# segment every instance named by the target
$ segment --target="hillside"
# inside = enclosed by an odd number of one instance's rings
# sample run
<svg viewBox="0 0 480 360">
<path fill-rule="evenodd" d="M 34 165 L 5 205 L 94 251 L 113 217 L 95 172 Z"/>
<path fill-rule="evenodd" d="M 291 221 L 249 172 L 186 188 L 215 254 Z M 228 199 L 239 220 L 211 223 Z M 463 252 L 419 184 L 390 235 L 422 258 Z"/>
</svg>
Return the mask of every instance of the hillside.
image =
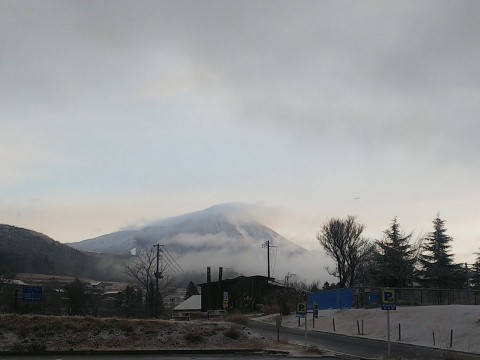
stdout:
<svg viewBox="0 0 480 360">
<path fill-rule="evenodd" d="M 37 273 L 41 274 L 70 276 L 106 280 L 116 280 L 124 278 L 123 271 L 123 265 L 128 258 L 116 255 L 87 253 L 72 248 L 56 241 L 43 234 L 30 230 L 7 225 L 0 225 L 0 255 L 2 266 L 6 271 L 16 273 Z"/>
</svg>

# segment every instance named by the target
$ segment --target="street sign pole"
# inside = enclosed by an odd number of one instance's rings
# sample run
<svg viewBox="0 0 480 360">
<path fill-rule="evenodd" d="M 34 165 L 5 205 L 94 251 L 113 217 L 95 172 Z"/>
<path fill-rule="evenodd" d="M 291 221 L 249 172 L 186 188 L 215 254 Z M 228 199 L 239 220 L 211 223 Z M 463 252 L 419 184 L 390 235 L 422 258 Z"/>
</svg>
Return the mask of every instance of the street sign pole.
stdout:
<svg viewBox="0 0 480 360">
<path fill-rule="evenodd" d="M 390 320 L 390 310 L 396 310 L 396 295 L 394 289 L 383 289 L 381 295 L 381 306 L 382 310 L 387 310 L 387 357 L 390 357 L 391 353 L 391 343 Z"/>
<path fill-rule="evenodd" d="M 306 349 L 308 345 L 307 344 L 307 329 L 308 317 L 306 313 L 305 315 L 305 347 Z"/>
<path fill-rule="evenodd" d="M 307 326 L 308 318 L 307 303 L 305 302 L 301 302 L 303 303 L 298 303 L 297 306 L 296 316 L 298 317 L 299 325 L 300 327 L 300 318 L 304 318 L 305 320 L 305 347 L 307 347 Z"/>
<path fill-rule="evenodd" d="M 276 321 L 277 335 L 277 341 L 280 341 L 280 329 L 282 321 L 282 316 L 280 315 L 276 317 Z"/>
<path fill-rule="evenodd" d="M 391 353 L 391 348 L 390 331 L 390 310 L 387 310 L 387 340 L 388 338 L 387 345 L 387 357 L 390 357 Z"/>
</svg>

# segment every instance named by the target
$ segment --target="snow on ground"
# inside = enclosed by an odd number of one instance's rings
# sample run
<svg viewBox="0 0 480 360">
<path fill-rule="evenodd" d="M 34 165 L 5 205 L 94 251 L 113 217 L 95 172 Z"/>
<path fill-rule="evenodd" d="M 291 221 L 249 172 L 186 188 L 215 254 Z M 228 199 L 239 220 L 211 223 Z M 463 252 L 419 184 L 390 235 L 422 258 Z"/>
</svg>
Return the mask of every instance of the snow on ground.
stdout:
<svg viewBox="0 0 480 360">
<path fill-rule="evenodd" d="M 399 307 L 394 311 L 390 311 L 391 341 L 434 347 L 433 342 L 433 334 L 435 334 L 435 347 L 449 350 L 451 333 L 453 329 L 453 350 L 475 353 L 480 353 L 480 306 L 468 305 L 446 305 L 444 306 L 431 306 Z M 312 328 L 312 314 L 308 314 L 308 331 L 318 331 L 333 332 L 333 318 L 334 320 L 336 333 L 346 335 L 364 337 L 383 340 L 387 340 L 387 311 L 377 308 L 375 309 L 353 309 L 333 310 L 320 310 L 318 319 L 315 319 L 315 329 Z M 298 318 L 294 315 L 282 317 L 282 326 L 298 327 Z M 259 318 L 255 320 L 275 324 L 275 318 L 279 314 L 274 314 Z M 357 319 L 361 331 L 363 319 L 363 335 L 358 335 Z M 401 340 L 399 340 L 399 323 L 401 327 Z M 304 319 L 301 319 L 301 328 L 304 329 Z"/>
</svg>

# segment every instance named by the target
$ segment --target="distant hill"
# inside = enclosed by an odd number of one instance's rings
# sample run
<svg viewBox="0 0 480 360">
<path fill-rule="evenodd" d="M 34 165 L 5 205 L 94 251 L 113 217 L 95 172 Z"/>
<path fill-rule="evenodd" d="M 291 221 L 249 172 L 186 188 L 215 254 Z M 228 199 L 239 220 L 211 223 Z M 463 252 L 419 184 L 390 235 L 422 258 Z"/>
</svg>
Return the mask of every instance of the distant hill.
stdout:
<svg viewBox="0 0 480 360">
<path fill-rule="evenodd" d="M 15 273 L 35 273 L 51 275 L 82 277 L 103 280 L 117 280 L 124 279 L 123 265 L 129 258 L 123 256 L 107 254 L 89 253 L 74 249 L 58 242 L 43 234 L 30 230 L 7 225 L 0 225 L 0 259 L 3 268 Z"/>
<path fill-rule="evenodd" d="M 271 246 L 271 263 L 272 275 L 276 265 L 279 271 L 291 271 L 292 267 L 287 267 L 292 263 L 301 264 L 308 251 L 284 238 L 273 230 L 265 226 L 252 217 L 246 204 L 223 204 L 199 211 L 175 217 L 152 222 L 141 228 L 131 228 L 84 241 L 67 244 L 77 249 L 92 252 L 119 254 L 136 254 L 139 249 L 151 249 L 154 244 L 163 244 L 184 269 L 193 270 L 204 270 L 206 266 L 216 267 L 220 266 L 231 268 L 240 273 L 249 274 L 267 274 L 267 250 L 261 246 L 268 240 Z"/>
</svg>

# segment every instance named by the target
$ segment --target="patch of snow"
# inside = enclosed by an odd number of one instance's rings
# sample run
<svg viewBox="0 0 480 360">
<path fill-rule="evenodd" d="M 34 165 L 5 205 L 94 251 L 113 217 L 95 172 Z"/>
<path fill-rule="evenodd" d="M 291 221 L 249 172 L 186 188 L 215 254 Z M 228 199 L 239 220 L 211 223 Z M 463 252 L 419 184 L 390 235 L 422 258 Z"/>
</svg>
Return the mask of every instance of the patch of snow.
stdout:
<svg viewBox="0 0 480 360">
<path fill-rule="evenodd" d="M 446 305 L 444 306 L 425 306 L 399 307 L 394 311 L 390 311 L 391 341 L 445 349 L 450 349 L 450 340 L 451 330 L 453 330 L 452 350 L 474 353 L 480 353 L 480 305 Z M 307 327 L 311 331 L 333 332 L 333 318 L 335 322 L 335 332 L 341 334 L 383 340 L 387 340 L 387 311 L 376 308 L 370 309 L 319 310 L 319 319 L 315 319 L 315 329 L 313 329 L 312 314 L 309 314 Z M 298 327 L 298 318 L 294 315 L 283 316 L 282 326 L 293 327 Z M 275 324 L 276 314 L 262 317 L 254 320 Z M 363 335 L 358 334 L 357 320 L 360 328 L 363 320 Z M 399 340 L 399 323 L 401 328 L 401 340 Z M 433 334 L 435 334 L 435 347 L 433 343 Z M 302 329 L 304 323 L 302 318 Z"/>
</svg>

